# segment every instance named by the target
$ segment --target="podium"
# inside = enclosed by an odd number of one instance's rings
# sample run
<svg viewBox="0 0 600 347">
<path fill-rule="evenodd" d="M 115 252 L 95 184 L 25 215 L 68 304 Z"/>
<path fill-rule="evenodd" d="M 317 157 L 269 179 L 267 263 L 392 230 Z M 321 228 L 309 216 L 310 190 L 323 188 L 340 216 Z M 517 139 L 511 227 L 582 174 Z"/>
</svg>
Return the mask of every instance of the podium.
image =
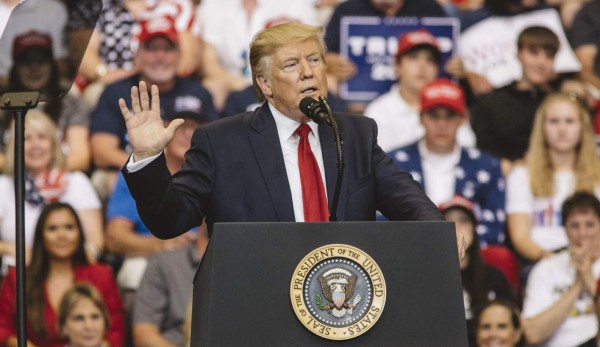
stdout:
<svg viewBox="0 0 600 347">
<path fill-rule="evenodd" d="M 338 222 L 334 223 L 231 223 L 215 224 L 208 248 L 194 279 L 191 346 L 351 346 L 468 347 L 463 301 L 463 297 L 454 226 L 452 222 Z M 378 319 L 366 332 L 354 338 L 336 341 L 323 338 L 305 327 L 296 315 L 290 295 L 294 275 L 302 260 L 314 250 L 324 246 L 341 244 L 357 248 L 369 255 L 378 265 L 385 280 L 386 287 L 385 304 Z"/>
</svg>

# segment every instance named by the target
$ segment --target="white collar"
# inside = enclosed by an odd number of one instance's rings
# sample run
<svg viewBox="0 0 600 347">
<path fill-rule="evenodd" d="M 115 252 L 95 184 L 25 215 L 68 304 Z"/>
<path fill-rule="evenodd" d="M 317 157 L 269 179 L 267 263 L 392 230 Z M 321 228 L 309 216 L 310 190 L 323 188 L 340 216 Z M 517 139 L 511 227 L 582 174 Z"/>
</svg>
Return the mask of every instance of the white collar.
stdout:
<svg viewBox="0 0 600 347">
<path fill-rule="evenodd" d="M 453 151 L 449 153 L 439 153 L 431 152 L 427 147 L 424 139 L 419 141 L 418 146 L 421 158 L 428 159 L 450 159 L 457 164 L 460 160 L 461 149 L 459 145 L 455 144 Z"/>
<path fill-rule="evenodd" d="M 284 143 L 288 141 L 294 134 L 297 129 L 301 124 L 295 120 L 285 115 L 278 110 L 270 103 L 268 103 L 271 112 L 274 118 L 276 125 L 279 137 L 280 143 L 283 147 Z M 318 130 L 318 124 L 311 120 L 307 124 L 312 128 L 312 133 L 315 137 L 318 143 L 319 139 Z"/>
</svg>

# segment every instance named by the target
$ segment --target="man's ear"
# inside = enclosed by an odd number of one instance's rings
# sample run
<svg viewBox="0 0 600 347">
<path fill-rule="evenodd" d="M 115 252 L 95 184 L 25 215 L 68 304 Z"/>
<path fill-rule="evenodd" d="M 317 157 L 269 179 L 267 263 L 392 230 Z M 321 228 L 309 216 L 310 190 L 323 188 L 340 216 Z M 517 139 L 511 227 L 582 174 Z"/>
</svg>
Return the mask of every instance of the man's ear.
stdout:
<svg viewBox="0 0 600 347">
<path fill-rule="evenodd" d="M 258 75 L 256 78 L 257 83 L 259 87 L 267 99 L 271 98 L 273 94 L 272 91 L 269 81 L 262 75 Z"/>
</svg>

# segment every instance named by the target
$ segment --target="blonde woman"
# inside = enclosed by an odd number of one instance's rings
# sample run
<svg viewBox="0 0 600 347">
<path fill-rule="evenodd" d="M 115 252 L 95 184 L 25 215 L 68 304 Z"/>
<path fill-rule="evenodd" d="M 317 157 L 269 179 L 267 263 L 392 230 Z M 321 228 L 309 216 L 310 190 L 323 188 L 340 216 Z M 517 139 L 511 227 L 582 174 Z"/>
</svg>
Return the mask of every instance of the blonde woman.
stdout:
<svg viewBox="0 0 600 347">
<path fill-rule="evenodd" d="M 25 119 L 25 168 L 26 172 L 25 205 L 25 238 L 27 248 L 31 247 L 35 224 L 42 209 L 48 203 L 57 201 L 69 203 L 76 209 L 82 220 L 87 240 L 86 248 L 91 260 L 100 252 L 104 244 L 102 225 L 101 204 L 91 183 L 86 175 L 78 171 L 70 172 L 65 171 L 65 158 L 61 148 L 54 123 L 47 114 L 39 110 L 30 110 Z M 15 248 L 15 223 L 14 168 L 14 140 L 12 136 L 8 144 L 7 158 L 4 167 L 4 175 L 0 175 L 0 245 L 0 254 L 2 258 L 2 270 L 0 277 L 5 274 L 8 266 L 14 264 Z M 10 134 L 15 134 L 13 129 Z"/>
<path fill-rule="evenodd" d="M 548 96 L 538 108 L 524 165 L 515 167 L 507 177 L 507 203 L 508 231 L 515 249 L 523 258 L 531 262 L 539 260 L 568 245 L 568 240 L 561 222 L 561 206 L 565 199 L 576 191 L 588 191 L 600 197 L 600 161 L 597 155 L 590 115 L 582 104 L 572 95 L 557 93 Z"/>
</svg>

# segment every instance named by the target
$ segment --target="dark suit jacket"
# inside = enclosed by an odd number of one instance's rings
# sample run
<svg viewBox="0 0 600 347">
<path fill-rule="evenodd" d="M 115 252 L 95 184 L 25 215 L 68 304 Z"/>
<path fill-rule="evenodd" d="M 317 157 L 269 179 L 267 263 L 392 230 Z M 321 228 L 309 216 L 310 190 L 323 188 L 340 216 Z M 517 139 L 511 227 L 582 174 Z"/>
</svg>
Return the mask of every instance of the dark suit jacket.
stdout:
<svg viewBox="0 0 600 347">
<path fill-rule="evenodd" d="M 214 222 L 289 222 L 295 220 L 291 195 L 276 125 L 267 103 L 253 111 L 219 120 L 197 129 L 192 138 L 192 146 L 186 154 L 186 161 L 181 170 L 171 177 L 163 154 L 141 170 L 129 174 L 124 167 L 123 172 L 142 219 L 155 236 L 162 238 L 174 237 L 200 224 L 205 215 L 210 232 Z M 399 169 L 385 154 L 377 144 L 377 130 L 375 122 L 367 117 L 345 114 L 335 114 L 336 119 L 342 132 L 345 168 L 337 214 L 340 221 L 367 221 L 375 219 L 375 210 L 379 210 L 390 220 L 443 220 L 442 215 L 408 173 Z M 326 182 L 330 206 L 334 192 L 336 177 L 336 153 L 332 130 L 325 126 L 319 126 L 319 133 L 325 169 Z"/>
</svg>

